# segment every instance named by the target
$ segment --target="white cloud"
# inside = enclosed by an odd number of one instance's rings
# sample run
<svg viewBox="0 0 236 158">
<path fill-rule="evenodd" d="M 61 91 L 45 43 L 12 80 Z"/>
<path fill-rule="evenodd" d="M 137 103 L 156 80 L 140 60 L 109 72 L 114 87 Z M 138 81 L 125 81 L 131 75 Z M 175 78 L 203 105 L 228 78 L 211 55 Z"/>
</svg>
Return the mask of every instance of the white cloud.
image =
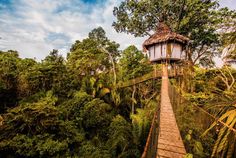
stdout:
<svg viewBox="0 0 236 158">
<path fill-rule="evenodd" d="M 21 57 L 35 57 L 40 60 L 44 58 L 52 49 L 58 49 L 64 57 L 75 40 L 81 40 L 87 37 L 88 33 L 94 28 L 101 26 L 104 28 L 109 38 L 117 42 L 121 45 L 121 50 L 132 44 L 137 46 L 140 49 L 145 38 L 135 38 L 131 35 L 116 32 L 111 25 L 115 18 L 113 15 L 113 10 L 114 6 L 118 6 L 122 0 L 114 0 L 98 1 L 101 3 L 91 4 L 86 4 L 79 0 L 58 0 L 54 1 L 50 0 L 12 0 L 13 2 L 11 8 L 13 9 L 9 9 L 5 6 L 1 4 L 0 19 L 0 38 L 0 49 L 3 50 L 13 49 L 19 51 Z"/>
<path fill-rule="evenodd" d="M 71 45 L 76 40 L 81 40 L 87 37 L 88 33 L 94 28 L 101 26 L 105 29 L 109 38 L 121 44 L 122 49 L 132 44 L 136 44 L 141 48 L 141 39 L 136 39 L 132 36 L 123 33 L 119 35 L 111 26 L 114 19 L 112 12 L 114 6 L 119 4 L 119 1 L 108 0 L 103 4 L 86 4 L 81 1 L 73 0 L 59 0 L 55 1 L 47 0 L 14 0 L 12 6 L 13 10 L 6 10 L 0 14 L 0 23 L 1 21 L 0 30 L 1 30 L 0 35 L 0 49 L 3 50 L 13 49 L 19 51 L 21 57 L 28 57 L 32 58 L 35 57 L 39 60 L 44 58 L 52 49 L 58 49 L 65 57 Z M 57 39 L 57 33 L 64 36 Z M 56 34 L 53 39 L 49 36 L 52 34 Z"/>
</svg>

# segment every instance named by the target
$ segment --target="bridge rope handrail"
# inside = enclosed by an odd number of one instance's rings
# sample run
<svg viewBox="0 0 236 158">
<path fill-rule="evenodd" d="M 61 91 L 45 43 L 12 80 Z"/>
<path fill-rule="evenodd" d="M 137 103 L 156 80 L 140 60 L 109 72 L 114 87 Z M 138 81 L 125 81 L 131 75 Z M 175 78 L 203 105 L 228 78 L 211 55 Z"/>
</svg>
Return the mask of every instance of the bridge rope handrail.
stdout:
<svg viewBox="0 0 236 158">
<path fill-rule="evenodd" d="M 156 111 L 152 120 L 151 127 L 150 127 L 147 139 L 144 150 L 142 154 L 141 158 L 146 158 L 148 153 L 148 149 L 150 148 L 151 144 L 153 131 L 155 127 L 155 124 L 159 123 L 158 122 L 158 115 L 160 111 L 160 106 Z"/>
<path fill-rule="evenodd" d="M 124 82 L 120 82 L 118 83 L 118 87 L 122 88 L 131 86 L 136 84 L 141 83 L 143 82 L 157 77 L 161 77 L 160 72 L 161 71 L 157 71 L 157 73 L 155 70 L 151 72 L 144 75 L 140 77 L 135 78 Z"/>
<path fill-rule="evenodd" d="M 231 127 L 224 122 L 220 120 L 218 120 L 220 119 L 214 116 L 214 115 L 210 113 L 206 110 L 204 108 L 200 107 L 199 106 L 195 104 L 190 104 L 192 105 L 196 108 L 200 110 L 212 118 L 214 121 L 219 123 L 228 128 L 232 131 L 236 133 L 236 129 L 232 127 Z M 174 89 L 179 95 L 181 97 L 185 100 L 186 100 L 186 98 L 182 96 L 182 95 L 178 93 L 175 87 L 169 83 L 169 86 L 173 87 Z"/>
<path fill-rule="evenodd" d="M 196 107 L 197 107 L 197 108 L 212 118 L 217 122 L 221 123 L 224 127 L 225 126 L 231 130 L 236 133 L 236 129 L 232 127 L 231 127 L 224 122 L 222 121 L 218 118 L 208 112 L 204 109 L 194 104 L 192 105 Z"/>
<path fill-rule="evenodd" d="M 153 71 L 144 75 L 140 77 L 135 78 L 127 81 L 121 82 L 123 81 L 119 82 L 118 81 L 117 87 L 119 88 L 123 88 L 135 85 L 139 83 L 141 83 L 151 79 L 161 78 L 162 76 L 162 71 L 160 70 L 153 70 Z M 168 74 L 169 72 L 168 76 L 171 77 L 177 76 L 182 74 L 182 71 L 178 72 L 177 70 L 177 72 L 169 71 Z"/>
</svg>

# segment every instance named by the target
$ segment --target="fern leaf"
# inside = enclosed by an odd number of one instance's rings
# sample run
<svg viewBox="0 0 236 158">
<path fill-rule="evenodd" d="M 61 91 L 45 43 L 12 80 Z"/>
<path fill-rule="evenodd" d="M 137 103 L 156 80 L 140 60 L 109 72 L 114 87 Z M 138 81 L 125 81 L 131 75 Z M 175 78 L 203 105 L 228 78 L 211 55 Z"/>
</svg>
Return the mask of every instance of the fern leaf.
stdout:
<svg viewBox="0 0 236 158">
<path fill-rule="evenodd" d="M 220 133 L 219 131 L 218 137 L 213 148 L 213 151 L 211 157 L 214 157 L 216 155 L 217 151 L 219 145 L 226 130 L 226 129 L 225 125 L 222 129 L 221 127 Z"/>
</svg>

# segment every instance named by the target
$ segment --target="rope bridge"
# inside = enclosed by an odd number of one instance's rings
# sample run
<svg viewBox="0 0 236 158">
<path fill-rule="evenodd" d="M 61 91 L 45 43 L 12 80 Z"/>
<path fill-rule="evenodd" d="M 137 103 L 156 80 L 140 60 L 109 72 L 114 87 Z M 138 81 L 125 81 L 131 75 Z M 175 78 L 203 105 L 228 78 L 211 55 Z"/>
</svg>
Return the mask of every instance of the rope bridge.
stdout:
<svg viewBox="0 0 236 158">
<path fill-rule="evenodd" d="M 160 158 L 164 157 L 177 158 L 182 158 L 186 153 L 183 143 L 175 118 L 174 112 L 173 112 L 168 92 L 168 82 L 169 82 L 168 78 L 180 76 L 183 74 L 183 70 L 173 70 L 175 71 L 168 70 L 167 66 L 163 66 L 162 70 L 155 70 L 149 73 L 131 80 L 124 82 L 119 82 L 117 88 L 123 88 L 135 85 L 146 81 L 152 79 L 162 78 L 161 97 L 161 101 L 160 106 L 154 115 L 151 126 L 146 143 L 143 154 L 142 153 L 142 158 Z"/>
<path fill-rule="evenodd" d="M 157 142 L 158 138 L 159 130 L 158 126 L 160 117 L 160 109 L 158 109 L 155 113 L 153 118 L 150 130 L 147 138 L 146 145 L 143 152 L 142 157 L 143 158 L 151 158 L 156 157 Z"/>
<path fill-rule="evenodd" d="M 161 101 L 160 106 L 154 115 L 151 126 L 143 153 L 141 158 L 183 158 L 186 154 L 185 147 L 180 134 L 180 127 L 182 131 L 187 129 L 181 124 L 186 124 L 189 126 L 188 129 L 194 129 L 193 126 L 198 126 L 204 133 L 214 121 L 226 127 L 235 132 L 235 129 L 229 127 L 222 121 L 217 118 L 205 109 L 194 104 L 182 97 L 182 95 L 169 83 L 167 70 L 165 66 L 163 69 L 162 78 L 161 97 Z M 186 119 L 184 113 L 189 113 L 188 107 L 193 107 L 193 113 L 191 113 L 186 117 L 191 117 L 190 121 L 192 122 L 191 126 L 188 121 L 189 118 Z M 181 126 L 179 127 L 177 125 L 177 124 Z"/>
<path fill-rule="evenodd" d="M 153 70 L 153 71 L 144 75 L 140 77 L 123 82 L 119 82 L 117 85 L 118 88 L 123 88 L 138 84 L 144 82 L 148 80 L 160 78 L 162 78 L 162 71 L 160 70 Z M 173 71 L 169 70 L 168 73 L 169 78 L 171 78 L 183 75 L 183 70 L 177 70 Z"/>
<path fill-rule="evenodd" d="M 160 106 L 158 105 L 152 121 L 151 125 L 144 150 L 141 158 L 183 158 L 186 154 L 185 146 L 181 137 L 180 130 L 185 130 L 187 129 L 181 125 L 183 124 L 189 124 L 188 119 L 184 118 L 183 113 L 187 107 L 192 106 L 194 109 L 194 113 L 192 113 L 188 116 L 192 118 L 191 123 L 204 131 L 209 128 L 210 124 L 215 121 L 221 123 L 219 124 L 225 125 L 225 123 L 221 121 L 216 118 L 206 110 L 198 106 L 193 104 L 182 97 L 174 87 L 169 82 L 169 78 L 183 75 L 183 70 L 173 71 L 167 69 L 167 66 L 164 65 L 162 71 L 158 70 L 159 71 L 155 70 L 141 77 L 140 77 L 124 82 L 117 83 L 119 88 L 123 88 L 135 85 L 146 81 L 152 79 L 162 78 L 161 93 L 161 99 Z M 178 128 L 177 124 L 180 125 Z M 231 129 L 234 131 L 236 129 Z M 187 128 L 191 129 L 192 127 Z"/>
<path fill-rule="evenodd" d="M 162 77 L 161 98 L 160 108 L 158 109 L 154 115 L 151 126 L 142 157 L 143 158 L 160 158 L 164 157 L 175 158 L 182 158 L 186 153 L 186 152 L 180 133 L 176 122 L 174 113 L 171 104 L 168 91 L 168 82 L 169 84 L 167 67 L 163 65 Z"/>
</svg>

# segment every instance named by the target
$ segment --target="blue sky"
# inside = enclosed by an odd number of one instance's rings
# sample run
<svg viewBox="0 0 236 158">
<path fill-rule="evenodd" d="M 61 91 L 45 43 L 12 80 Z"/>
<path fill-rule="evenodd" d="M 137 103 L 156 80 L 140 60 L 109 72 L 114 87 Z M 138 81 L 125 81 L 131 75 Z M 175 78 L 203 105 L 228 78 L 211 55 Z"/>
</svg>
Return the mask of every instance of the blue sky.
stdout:
<svg viewBox="0 0 236 158">
<path fill-rule="evenodd" d="M 0 50 L 7 50 L 11 49 L 19 51 L 21 57 L 33 58 L 35 57 L 39 60 L 43 59 L 52 49 L 58 49 L 61 54 L 66 55 L 71 45 L 76 40 L 81 40 L 87 37 L 88 33 L 94 28 L 101 26 L 104 28 L 109 38 L 116 41 L 121 44 L 121 49 L 123 49 L 129 45 L 133 44 L 140 48 L 145 38 L 134 38 L 133 36 L 122 33 L 118 33 L 113 29 L 111 25 L 115 18 L 113 16 L 113 7 L 119 5 L 122 0 L 0 0 Z M 236 9 L 236 0 L 221 0 L 220 2 L 221 6 L 226 6 L 232 9 Z"/>
</svg>

